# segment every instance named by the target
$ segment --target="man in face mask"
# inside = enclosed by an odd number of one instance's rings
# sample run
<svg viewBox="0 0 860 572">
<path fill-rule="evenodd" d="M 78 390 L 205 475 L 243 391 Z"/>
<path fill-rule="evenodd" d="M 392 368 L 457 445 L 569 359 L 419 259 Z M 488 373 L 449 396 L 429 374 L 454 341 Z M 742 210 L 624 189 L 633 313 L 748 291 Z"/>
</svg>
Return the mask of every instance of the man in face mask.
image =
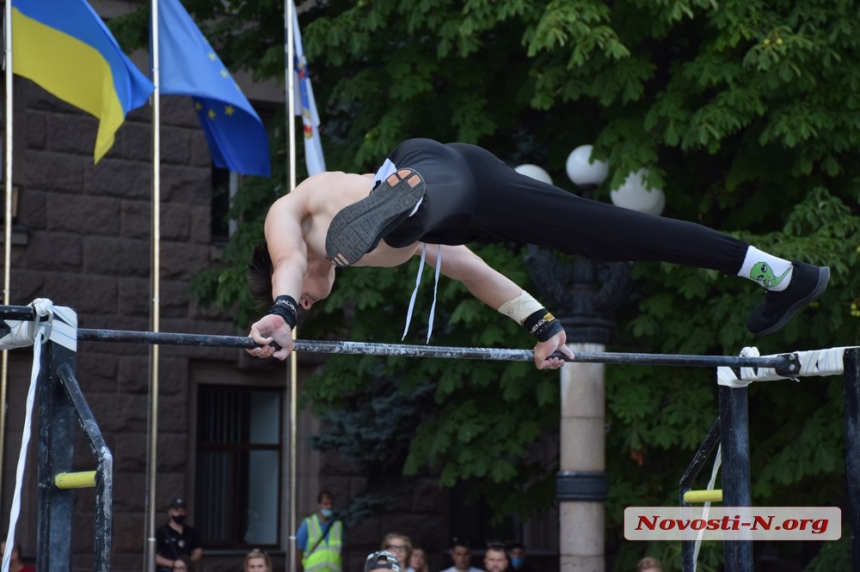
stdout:
<svg viewBox="0 0 860 572">
<path fill-rule="evenodd" d="M 525 546 L 521 543 L 513 543 L 508 546 L 509 566 L 506 572 L 534 572 L 533 568 L 525 564 Z"/>
<path fill-rule="evenodd" d="M 331 492 L 324 490 L 318 494 L 318 511 L 303 520 L 296 537 L 297 555 L 297 567 L 300 572 L 306 570 L 316 572 L 341 572 L 342 568 L 341 550 L 344 542 L 342 522 L 334 518 L 333 508 L 334 504 L 334 498 Z"/>
<path fill-rule="evenodd" d="M 202 548 L 199 535 L 195 529 L 185 523 L 186 513 L 186 504 L 184 498 L 179 497 L 172 500 L 168 509 L 168 514 L 170 521 L 156 531 L 156 564 L 158 572 L 170 572 L 173 568 L 173 561 L 182 556 L 186 556 L 197 565 L 202 560 Z"/>
</svg>

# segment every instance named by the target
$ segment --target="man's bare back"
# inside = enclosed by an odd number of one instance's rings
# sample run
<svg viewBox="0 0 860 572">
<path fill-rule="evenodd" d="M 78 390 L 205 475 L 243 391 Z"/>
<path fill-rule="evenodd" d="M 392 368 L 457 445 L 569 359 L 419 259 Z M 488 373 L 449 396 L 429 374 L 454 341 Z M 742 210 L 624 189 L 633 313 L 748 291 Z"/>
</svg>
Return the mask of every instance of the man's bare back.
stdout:
<svg viewBox="0 0 860 572">
<path fill-rule="evenodd" d="M 266 223 L 266 237 L 271 252 L 273 242 L 279 244 L 278 237 L 294 220 L 300 224 L 309 262 L 323 260 L 331 264 L 326 257 L 325 245 L 327 232 L 335 215 L 345 207 L 367 197 L 372 188 L 373 174 L 358 175 L 339 172 L 326 172 L 310 177 L 297 186 L 294 191 L 275 202 L 270 209 Z M 383 241 L 374 249 L 361 258 L 355 266 L 389 267 L 402 264 L 411 258 L 419 245 L 417 243 L 404 248 L 392 248 Z"/>
</svg>

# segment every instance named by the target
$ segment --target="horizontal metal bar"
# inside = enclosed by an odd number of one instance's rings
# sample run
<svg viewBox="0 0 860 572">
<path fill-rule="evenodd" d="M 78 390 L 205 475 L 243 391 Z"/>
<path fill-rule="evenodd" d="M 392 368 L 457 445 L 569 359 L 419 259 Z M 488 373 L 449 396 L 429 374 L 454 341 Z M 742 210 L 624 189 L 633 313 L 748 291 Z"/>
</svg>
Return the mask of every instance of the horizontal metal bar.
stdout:
<svg viewBox="0 0 860 572">
<path fill-rule="evenodd" d="M 96 470 L 90 471 L 67 473 L 58 473 L 55 477 L 55 483 L 56 487 L 63 490 L 85 488 L 91 488 L 96 486 Z"/>
<path fill-rule="evenodd" d="M 0 319 L 19 320 L 24 321 L 33 320 L 35 315 L 33 306 L 6 306 L 0 305 Z"/>
<path fill-rule="evenodd" d="M 315 353 L 467 359 L 505 361 L 533 361 L 533 352 L 529 350 L 465 347 L 426 346 L 339 341 L 295 340 L 295 348 L 297 352 Z M 793 371 L 794 363 L 791 353 L 768 357 L 709 356 L 663 354 L 582 352 L 575 354 L 574 362 L 591 363 L 710 367 L 718 366 L 772 368 L 778 371 Z M 82 341 L 92 341 L 248 349 L 259 347 L 250 337 L 94 329 L 78 329 L 78 339 Z"/>
</svg>

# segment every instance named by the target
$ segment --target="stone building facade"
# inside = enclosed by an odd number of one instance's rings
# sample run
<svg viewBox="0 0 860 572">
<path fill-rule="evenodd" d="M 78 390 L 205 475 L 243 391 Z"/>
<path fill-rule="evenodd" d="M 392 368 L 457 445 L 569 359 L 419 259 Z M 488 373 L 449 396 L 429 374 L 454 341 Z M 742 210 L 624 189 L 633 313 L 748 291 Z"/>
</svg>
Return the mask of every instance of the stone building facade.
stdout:
<svg viewBox="0 0 860 572">
<path fill-rule="evenodd" d="M 16 77 L 14 84 L 14 143 L 13 180 L 18 189 L 17 211 L 13 227 L 10 294 L 12 304 L 26 304 L 39 297 L 76 309 L 81 328 L 150 330 L 152 179 L 152 130 L 150 109 L 146 106 L 130 113 L 111 151 L 95 166 L 92 159 L 98 121 L 51 96 L 33 83 Z M 247 358 L 240 350 L 166 347 L 160 349 L 157 484 L 154 498 L 157 527 L 165 522 L 168 501 L 177 495 L 189 499 L 189 522 L 215 541 L 204 545 L 204 571 L 239 570 L 245 553 L 251 547 L 263 547 L 273 555 L 276 569 L 283 570 L 290 535 L 288 410 L 288 367 Z M 218 260 L 222 249 L 212 237 L 213 168 L 206 142 L 189 98 L 162 97 L 161 156 L 161 331 L 245 336 L 228 312 L 200 308 L 188 294 L 189 278 Z M 112 571 L 142 571 L 147 534 L 147 434 L 150 400 L 149 347 L 139 345 L 81 342 L 78 349 L 76 374 L 114 457 L 114 513 Z M 433 572 L 450 565 L 443 551 L 461 514 L 449 507 L 449 498 L 430 477 L 420 480 L 385 512 L 346 530 L 345 571 L 359 572 L 367 552 L 376 549 L 385 533 L 400 530 L 428 548 Z M 334 455 L 313 452 L 306 441 L 320 423 L 304 410 L 298 420 L 296 525 L 316 508 L 317 491 L 331 489 L 341 507 L 362 491 L 365 480 Z M 10 513 L 32 350 L 11 351 L 0 494 L 3 516 Z M 36 559 L 38 438 L 31 439 L 24 483 L 22 513 L 17 530 L 25 561 Z M 92 570 L 94 493 L 89 489 L 76 492 L 73 569 Z M 531 563 L 547 570 L 557 566 L 557 528 L 552 516 L 520 528 L 535 549 Z M 284 98 L 278 86 L 248 86 L 245 91 L 256 105 L 281 105 Z M 76 470 L 91 470 L 95 465 L 81 432 L 76 437 Z M 299 382 L 303 384 L 324 361 L 313 356 L 299 359 Z M 269 469 L 264 478 L 248 468 L 250 462 Z M 225 426 L 237 435 L 217 437 Z M 236 461 L 235 448 L 249 457 Z"/>
</svg>

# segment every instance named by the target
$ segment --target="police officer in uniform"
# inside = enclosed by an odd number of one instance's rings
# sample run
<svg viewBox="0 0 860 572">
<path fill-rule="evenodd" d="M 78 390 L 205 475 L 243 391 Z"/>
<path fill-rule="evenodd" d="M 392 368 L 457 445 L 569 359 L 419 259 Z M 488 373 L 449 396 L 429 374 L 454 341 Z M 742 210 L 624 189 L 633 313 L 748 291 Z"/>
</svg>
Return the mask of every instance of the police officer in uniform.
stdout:
<svg viewBox="0 0 860 572">
<path fill-rule="evenodd" d="M 171 572 L 173 565 L 173 561 L 182 556 L 186 556 L 196 565 L 202 560 L 202 548 L 198 532 L 193 528 L 185 523 L 186 513 L 186 504 L 185 499 L 180 497 L 172 500 L 168 509 L 170 520 L 156 531 L 156 563 L 158 572 Z"/>
</svg>

